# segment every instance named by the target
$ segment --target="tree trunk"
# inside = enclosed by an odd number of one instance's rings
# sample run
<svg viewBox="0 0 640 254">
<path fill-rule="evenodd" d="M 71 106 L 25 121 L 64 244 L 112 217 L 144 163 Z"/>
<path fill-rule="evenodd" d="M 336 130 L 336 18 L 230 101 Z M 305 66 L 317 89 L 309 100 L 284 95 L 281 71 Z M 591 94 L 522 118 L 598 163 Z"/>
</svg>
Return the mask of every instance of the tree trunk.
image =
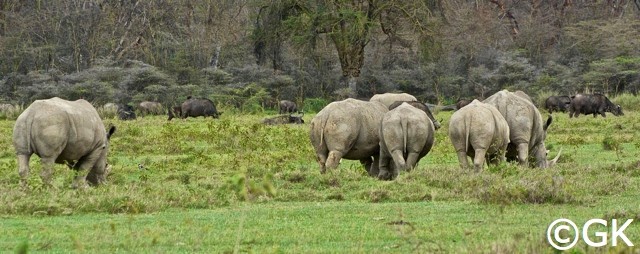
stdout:
<svg viewBox="0 0 640 254">
<path fill-rule="evenodd" d="M 352 76 L 348 76 L 347 79 L 347 83 L 350 90 L 349 97 L 351 98 L 353 98 L 357 97 L 357 81 L 358 77 Z"/>
<path fill-rule="evenodd" d="M 221 46 L 219 45 L 217 45 L 214 54 L 211 59 L 209 64 L 215 71 L 218 67 L 218 62 L 221 49 Z"/>
</svg>

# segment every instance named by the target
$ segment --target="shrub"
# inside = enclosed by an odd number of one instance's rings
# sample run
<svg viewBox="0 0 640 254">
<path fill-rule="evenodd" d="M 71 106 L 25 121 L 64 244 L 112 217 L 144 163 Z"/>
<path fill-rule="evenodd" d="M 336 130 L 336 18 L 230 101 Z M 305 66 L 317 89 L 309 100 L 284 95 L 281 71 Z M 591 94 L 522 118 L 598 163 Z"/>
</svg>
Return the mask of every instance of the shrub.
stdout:
<svg viewBox="0 0 640 254">
<path fill-rule="evenodd" d="M 321 98 L 309 98 L 304 101 L 304 106 L 303 108 L 304 112 L 311 112 L 316 113 L 323 109 L 323 108 L 330 103 L 326 100 Z"/>
<path fill-rule="evenodd" d="M 605 137 L 604 137 L 602 142 L 604 151 L 605 150 L 612 151 L 618 151 L 622 148 L 619 140 L 615 139 L 613 136 L 609 135 Z"/>
<path fill-rule="evenodd" d="M 640 110 L 640 97 L 627 93 L 623 93 L 611 99 L 612 102 L 621 106 L 623 110 L 623 112 L 629 110 L 635 111 Z"/>
</svg>

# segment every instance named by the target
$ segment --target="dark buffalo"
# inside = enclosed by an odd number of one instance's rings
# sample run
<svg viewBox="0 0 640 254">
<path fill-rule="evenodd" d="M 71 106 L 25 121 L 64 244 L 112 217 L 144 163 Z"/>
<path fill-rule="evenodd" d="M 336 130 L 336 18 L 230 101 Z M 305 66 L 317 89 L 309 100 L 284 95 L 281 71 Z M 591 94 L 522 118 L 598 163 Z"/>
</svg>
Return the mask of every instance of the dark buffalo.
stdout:
<svg viewBox="0 0 640 254">
<path fill-rule="evenodd" d="M 218 112 L 216 108 L 214 103 L 210 100 L 205 98 L 193 98 L 189 96 L 186 101 L 182 103 L 180 107 L 174 107 L 167 112 L 169 116 L 168 120 L 170 120 L 176 116 L 178 116 L 183 119 L 190 117 L 197 117 L 201 116 L 206 117 L 210 116 L 217 119 L 222 112 Z"/>
<path fill-rule="evenodd" d="M 402 103 L 406 103 L 425 112 L 429 118 L 432 122 L 436 130 L 440 128 L 440 123 L 435 119 L 427 105 L 417 101 L 396 101 L 389 106 L 389 110 L 392 110 L 396 108 L 402 104 Z"/>
<path fill-rule="evenodd" d="M 287 115 L 281 115 L 269 118 L 264 119 L 263 122 L 264 124 L 269 125 L 290 124 L 304 124 L 304 120 L 302 119 L 302 115 L 297 116 L 289 114 Z"/>
<path fill-rule="evenodd" d="M 458 99 L 455 105 L 456 105 L 456 110 L 458 110 L 462 108 L 470 103 L 471 103 L 471 101 L 466 99 L 464 99 L 460 98 L 462 99 Z"/>
<path fill-rule="evenodd" d="M 281 100 L 279 103 L 279 114 L 294 113 L 295 113 L 298 111 L 296 103 L 292 101 L 286 100 Z"/>
<path fill-rule="evenodd" d="M 122 120 L 135 120 L 136 118 L 136 116 L 134 108 L 132 106 L 124 104 L 120 104 L 118 105 L 117 114 L 119 119 Z"/>
<path fill-rule="evenodd" d="M 570 113 L 570 117 L 578 117 L 579 114 L 583 114 L 587 115 L 592 113 L 595 118 L 599 114 L 606 118 L 605 112 L 609 112 L 614 114 L 615 116 L 619 116 L 624 115 L 620 105 L 615 105 L 603 94 L 596 93 L 594 94 L 578 94 L 571 97 L 571 101 L 569 109 Z"/>
<path fill-rule="evenodd" d="M 556 111 L 566 112 L 570 108 L 571 98 L 568 96 L 551 96 L 546 99 L 545 103 L 545 107 L 548 111 L 549 113 L 553 113 L 554 109 Z"/>
</svg>

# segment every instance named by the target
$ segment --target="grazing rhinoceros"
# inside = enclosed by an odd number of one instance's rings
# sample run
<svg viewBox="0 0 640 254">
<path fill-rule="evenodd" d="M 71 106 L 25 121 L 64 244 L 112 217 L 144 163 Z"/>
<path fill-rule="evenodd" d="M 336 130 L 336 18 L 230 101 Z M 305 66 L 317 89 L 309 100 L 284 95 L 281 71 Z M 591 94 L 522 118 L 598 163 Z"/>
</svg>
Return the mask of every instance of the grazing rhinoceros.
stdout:
<svg viewBox="0 0 640 254">
<path fill-rule="evenodd" d="M 505 155 L 509 141 L 509 127 L 507 122 L 501 114 L 493 105 L 481 102 L 477 100 L 473 101 L 455 112 L 451 117 L 449 124 L 449 136 L 458 156 L 458 159 L 462 168 L 468 168 L 469 165 L 467 156 L 472 157 L 475 171 L 478 172 L 482 169 L 486 158 L 488 162 L 496 164 L 505 160 Z"/>
<path fill-rule="evenodd" d="M 17 155 L 22 186 L 26 186 L 29 172 L 29 159 L 34 153 L 41 158 L 42 168 L 41 176 L 45 185 L 50 185 L 52 171 L 54 163 L 66 164 L 77 171 L 72 187 L 84 187 L 87 181 L 94 186 L 104 182 L 109 170 L 107 166 L 107 156 L 109 144 L 109 139 L 115 131 L 113 125 L 107 132 L 95 108 L 85 100 L 69 101 L 55 97 L 47 100 L 36 100 L 20 115 L 16 121 L 13 132 L 13 143 Z M 85 171 L 89 171 L 87 175 L 83 175 Z"/>
<path fill-rule="evenodd" d="M 179 106 L 174 107 L 168 111 L 169 120 L 175 117 L 175 115 L 183 119 L 190 117 L 197 117 L 201 116 L 206 117 L 210 116 L 215 119 L 219 118 L 219 116 L 223 112 L 218 112 L 215 105 L 211 100 L 204 98 L 193 98 L 189 96 L 186 101 Z"/>
<path fill-rule="evenodd" d="M 370 176 L 378 176 L 379 138 L 379 133 L 380 123 L 384 114 L 388 111 L 387 107 L 378 102 L 368 102 L 349 98 L 342 101 L 332 102 L 320 111 L 312 120 L 310 124 L 310 136 L 311 142 L 316 152 L 317 158 L 320 165 L 321 173 L 325 173 L 327 168 L 332 169 L 336 168 L 339 164 L 341 158 L 352 160 L 359 160 L 365 167 Z"/>
<path fill-rule="evenodd" d="M 143 117 L 146 115 L 159 115 L 164 114 L 164 109 L 160 102 L 156 102 L 148 101 L 144 101 L 140 103 L 138 109 L 139 107 L 140 116 Z"/>
<path fill-rule="evenodd" d="M 376 101 L 381 103 L 387 108 L 397 101 L 417 101 L 417 99 L 412 95 L 405 93 L 385 93 L 383 94 L 376 94 L 371 97 L 369 101 L 373 102 Z"/>
<path fill-rule="evenodd" d="M 441 124 L 436 120 L 431 112 L 431 110 L 425 104 L 418 101 L 396 101 L 389 106 L 389 110 L 392 110 L 404 103 L 406 103 L 425 112 L 430 120 L 431 120 L 436 130 L 440 128 Z"/>
<path fill-rule="evenodd" d="M 378 178 L 385 180 L 391 180 L 396 178 L 400 170 L 409 170 L 415 167 L 420 159 L 427 155 L 433 146 L 435 129 L 433 122 L 432 122 L 424 111 L 406 103 L 401 104 L 385 114 L 382 119 L 380 130 L 380 146 L 379 171 Z M 389 167 L 392 160 L 395 163 Z"/>
<path fill-rule="evenodd" d="M 552 118 L 550 115 L 545 124 L 537 108 L 529 100 L 506 90 L 502 90 L 484 100 L 484 102 L 495 106 L 508 123 L 510 131 L 510 142 L 507 149 L 507 160 L 513 160 L 517 159 L 521 165 L 528 165 L 528 158 L 530 154 L 535 158 L 537 167 L 546 168 L 554 165 L 559 157 L 560 153 L 551 161 L 547 161 L 547 151 L 545 145 L 546 132 L 548 127 L 552 122 Z"/>
<path fill-rule="evenodd" d="M 624 114 L 620 105 L 615 105 L 603 94 L 596 93 L 594 94 L 578 94 L 572 97 L 569 109 L 570 109 L 570 117 L 578 117 L 581 113 L 586 115 L 593 114 L 594 119 L 599 113 L 602 117 L 606 117 L 605 112 L 610 112 L 616 116 L 620 116 Z"/>
<path fill-rule="evenodd" d="M 292 101 L 286 100 L 281 100 L 279 103 L 279 114 L 291 113 L 295 113 L 298 111 L 296 103 Z"/>
</svg>

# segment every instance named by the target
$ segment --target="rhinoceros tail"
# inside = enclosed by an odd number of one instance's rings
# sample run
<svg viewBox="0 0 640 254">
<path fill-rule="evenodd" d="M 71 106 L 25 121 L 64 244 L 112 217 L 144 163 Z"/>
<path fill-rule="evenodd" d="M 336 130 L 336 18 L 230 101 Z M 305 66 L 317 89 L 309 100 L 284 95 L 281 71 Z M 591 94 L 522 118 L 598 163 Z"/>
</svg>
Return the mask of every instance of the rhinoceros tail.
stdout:
<svg viewBox="0 0 640 254">
<path fill-rule="evenodd" d="M 403 135 L 403 154 L 407 154 L 407 131 L 408 133 L 407 124 L 407 120 L 404 116 L 401 120 L 401 128 Z"/>
<path fill-rule="evenodd" d="M 463 118 L 464 124 L 464 129 L 465 133 L 464 136 L 465 138 L 464 151 L 467 152 L 469 148 L 469 140 L 471 124 L 471 119 L 469 119 L 466 117 Z"/>
<path fill-rule="evenodd" d="M 319 146 L 320 144 L 321 148 L 325 141 L 324 140 L 324 132 L 326 125 L 327 124 L 330 113 L 328 114 L 323 115 L 321 119 L 320 120 L 320 142 Z"/>
</svg>

